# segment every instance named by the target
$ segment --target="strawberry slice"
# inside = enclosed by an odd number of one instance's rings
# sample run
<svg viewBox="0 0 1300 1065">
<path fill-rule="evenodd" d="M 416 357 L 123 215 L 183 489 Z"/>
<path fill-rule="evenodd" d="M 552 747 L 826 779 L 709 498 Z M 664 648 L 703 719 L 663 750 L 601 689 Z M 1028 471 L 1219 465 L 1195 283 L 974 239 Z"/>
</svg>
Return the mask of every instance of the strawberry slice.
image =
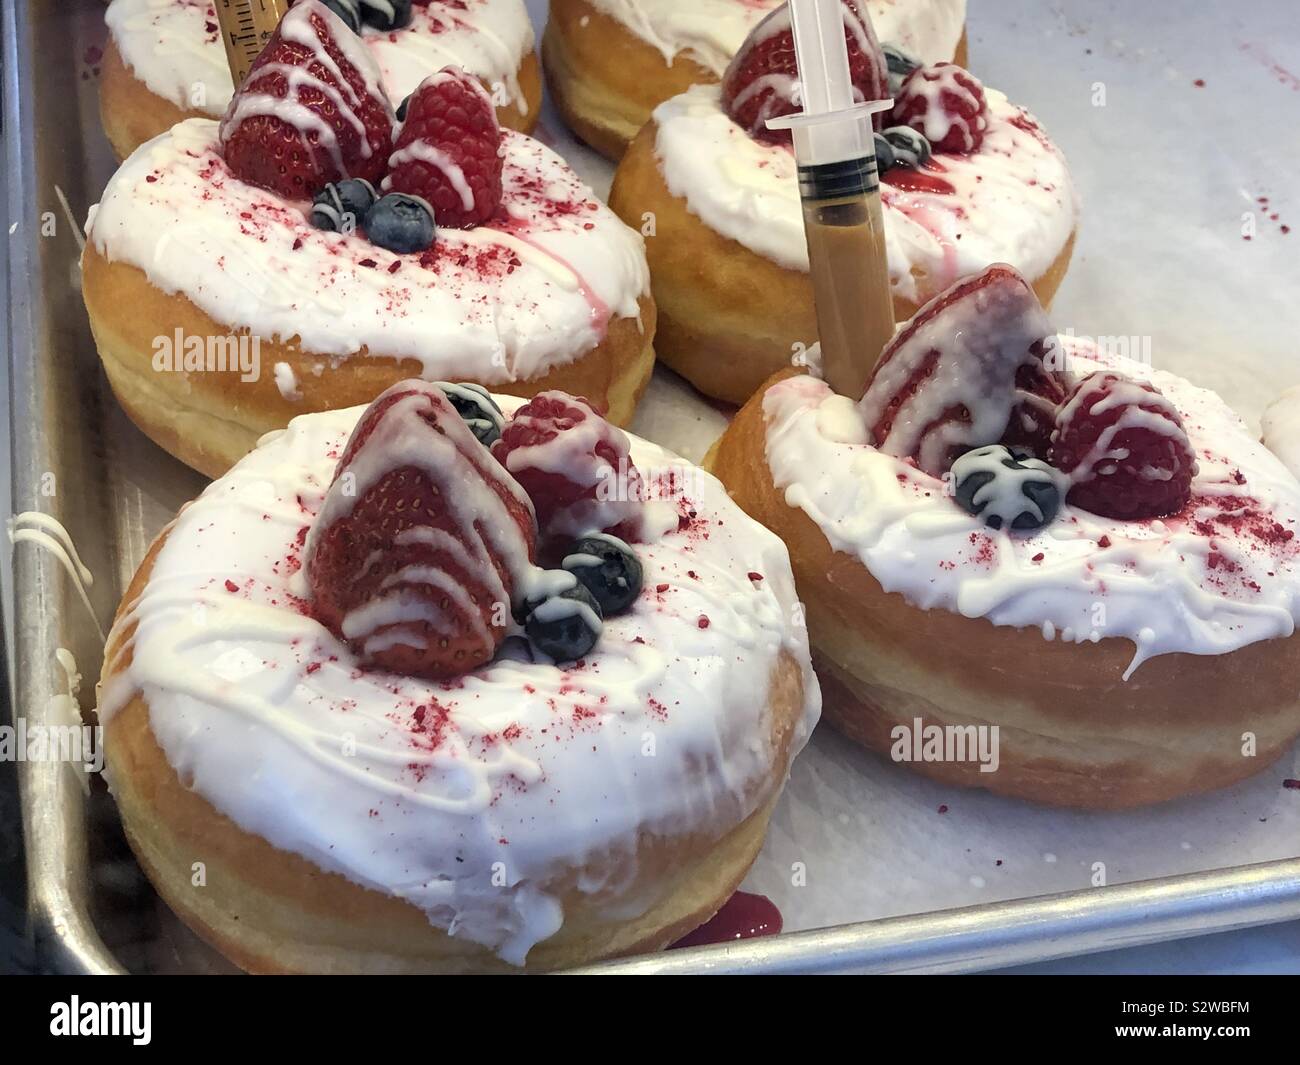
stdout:
<svg viewBox="0 0 1300 1065">
<path fill-rule="evenodd" d="M 859 405 L 874 443 L 881 450 L 902 459 L 912 459 L 923 471 L 940 477 L 962 451 L 1016 438 L 1026 427 L 1012 423 L 1013 414 L 1033 413 L 1039 422 L 1055 411 L 1055 398 L 1064 394 L 1064 379 L 1045 362 L 1054 332 L 1030 285 L 1013 267 L 996 263 L 982 273 L 960 281 L 922 307 L 887 346 L 876 365 Z M 1034 433 L 1042 447 L 1041 428 Z"/>
<path fill-rule="evenodd" d="M 988 108 L 982 83 L 962 67 L 950 62 L 943 62 L 914 69 L 902 83 L 891 113 L 890 124 L 909 126 L 926 136 L 934 152 L 969 154 L 980 149 L 988 124 Z"/>
<path fill-rule="evenodd" d="M 351 647 L 363 664 L 404 674 L 438 678 L 459 675 L 489 661 L 506 635 L 512 600 L 528 578 L 536 547 L 536 530 L 529 498 L 476 438 L 439 387 L 419 380 L 394 384 L 371 404 L 352 433 L 306 543 L 306 573 L 317 618 Z"/>
<path fill-rule="evenodd" d="M 725 71 L 722 83 L 722 104 L 727 113 L 753 137 L 770 142 L 790 143 L 790 130 L 771 131 L 765 126 L 768 119 L 799 112 L 803 109 L 796 96 L 797 76 L 792 26 L 788 5 L 783 4 L 762 20 L 751 32 Z M 869 19 L 863 15 L 857 0 L 840 0 L 849 55 L 850 76 L 858 101 L 889 99 L 887 63 Z M 876 115 L 877 128 L 883 128 L 882 115 Z"/>
<path fill-rule="evenodd" d="M 1181 510 L 1190 497 L 1192 479 L 1197 471 L 1196 459 L 1178 410 L 1155 386 L 1109 371 L 1098 371 L 1081 380 L 1058 411 L 1050 454 L 1051 462 L 1071 479 L 1067 502 L 1096 514 L 1126 520 L 1167 516 Z"/>
<path fill-rule="evenodd" d="M 223 155 L 234 176 L 292 200 L 310 200 L 329 183 L 356 177 L 377 184 L 385 173 L 394 120 L 392 109 L 381 87 L 379 70 L 368 50 L 339 17 L 317 0 L 303 0 L 288 11 L 234 95 L 219 128 Z"/>
<path fill-rule="evenodd" d="M 419 196 L 432 205 L 439 226 L 466 229 L 490 220 L 502 202 L 502 137 L 493 102 L 478 80 L 456 67 L 447 67 L 423 80 L 411 97 L 405 119 L 389 159 L 390 172 L 384 183 L 384 189 Z"/>
<path fill-rule="evenodd" d="M 631 541 L 641 538 L 644 489 L 641 477 L 631 460 L 627 435 L 597 414 L 588 401 L 557 390 L 540 393 L 517 410 L 493 446 L 493 454 L 523 487 L 531 498 L 542 530 L 550 536 L 579 536 L 602 530 Z"/>
<path fill-rule="evenodd" d="M 1052 346 L 1046 338 L 1033 347 L 1034 358 L 1018 367 L 1015 380 L 1018 398 L 1008 421 L 1007 427 L 999 442 L 1010 448 L 1031 452 L 1034 457 L 1045 460 L 1048 455 L 1057 410 L 1067 396 L 1067 384 L 1065 375 L 1048 368 L 1047 356 Z"/>
</svg>

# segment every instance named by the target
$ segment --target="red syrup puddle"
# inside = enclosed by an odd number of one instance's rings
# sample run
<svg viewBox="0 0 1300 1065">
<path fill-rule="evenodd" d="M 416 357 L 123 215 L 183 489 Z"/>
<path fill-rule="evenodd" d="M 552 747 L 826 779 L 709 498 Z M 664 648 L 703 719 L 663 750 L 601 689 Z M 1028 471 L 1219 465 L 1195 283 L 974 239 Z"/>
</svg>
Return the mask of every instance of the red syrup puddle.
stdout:
<svg viewBox="0 0 1300 1065">
<path fill-rule="evenodd" d="M 942 194 L 951 194 L 955 192 L 954 186 L 931 169 L 913 170 L 899 167 L 889 171 L 880 178 L 882 182 L 900 191 L 911 192 L 922 192 Z"/>
<path fill-rule="evenodd" d="M 783 921 L 780 912 L 772 901 L 765 896 L 737 891 L 711 920 L 671 945 L 668 949 L 674 949 L 723 943 L 778 934 L 782 931 Z"/>
</svg>

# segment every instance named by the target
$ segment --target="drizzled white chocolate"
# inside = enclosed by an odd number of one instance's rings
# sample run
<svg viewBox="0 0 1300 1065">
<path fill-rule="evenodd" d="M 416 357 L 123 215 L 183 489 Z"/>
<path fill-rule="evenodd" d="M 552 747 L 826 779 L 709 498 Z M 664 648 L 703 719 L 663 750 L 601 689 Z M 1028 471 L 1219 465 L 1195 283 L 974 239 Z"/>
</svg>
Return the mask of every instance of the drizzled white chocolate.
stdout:
<svg viewBox="0 0 1300 1065">
<path fill-rule="evenodd" d="M 802 109 L 798 97 L 798 80 L 793 74 L 769 71 L 753 79 L 734 99 L 733 106 L 737 112 L 760 94 L 769 94 L 755 117 L 750 133 L 765 129 L 768 119 Z M 846 37 L 856 48 L 858 55 L 872 65 L 873 71 L 867 78 L 869 83 L 885 87 L 888 78 L 886 62 L 870 21 L 845 4 L 840 4 L 840 13 Z M 754 51 L 764 48 L 771 39 L 793 31 L 791 14 L 788 5 L 772 10 L 745 40 L 737 55 L 737 62 L 744 66 Z M 853 96 L 861 101 L 862 95 L 855 83 Z"/>
<path fill-rule="evenodd" d="M 1009 102 L 1003 94 L 987 88 L 988 125 L 981 148 L 971 155 L 940 153 L 923 175 L 941 179 L 952 191 L 913 189 L 882 181 L 881 192 L 892 291 L 916 305 L 924 302 L 961 277 L 979 271 L 994 262 L 1009 262 L 1032 281 L 1043 275 L 1065 247 L 1077 222 L 1078 198 L 1064 158 L 1029 113 Z M 717 86 L 697 86 L 656 108 L 656 154 L 667 188 L 710 228 L 788 269 L 808 272 L 808 256 L 795 159 L 788 147 L 755 141 L 723 111 Z"/>
<path fill-rule="evenodd" d="M 1027 395 L 1015 385 L 1017 370 L 1038 360 L 1033 348 L 1052 333 L 1050 322 L 1032 291 L 1020 278 L 998 274 L 987 284 L 961 297 L 953 306 L 922 312 L 888 345 L 859 404 L 865 425 L 876 426 L 889 412 L 890 428 L 879 446 L 882 451 L 897 458 L 915 457 L 921 470 L 941 476 L 955 449 L 982 445 L 1001 436 L 1015 406 Z M 947 412 L 959 406 L 966 412 L 967 420 L 946 419 Z M 909 390 L 909 383 L 924 371 L 924 388 Z"/>
<path fill-rule="evenodd" d="M 402 30 L 387 32 L 363 25 L 362 39 L 382 72 L 382 82 L 392 103 L 397 104 L 429 74 L 448 65 L 460 66 L 492 86 L 498 103 L 513 102 L 522 108 L 525 102 L 516 75 L 521 61 L 535 47 L 533 30 L 522 0 L 431 0 L 413 7 L 411 24 Z M 184 110 L 197 110 L 216 117 L 223 114 L 234 92 L 211 0 L 113 0 L 105 16 L 112 38 L 127 65 L 149 90 Z"/>
<path fill-rule="evenodd" d="M 582 489 L 581 498 L 551 514 L 546 530 L 553 535 L 581 536 L 593 530 L 606 530 L 625 525 L 642 539 L 655 540 L 677 521 L 675 513 L 643 498 L 644 484 L 638 470 L 620 462 L 621 468 L 613 468 L 597 451 L 606 442 L 621 455 L 626 452 L 628 435 L 595 414 L 587 405 L 574 400 L 573 405 L 588 410 L 588 416 L 562 433 L 552 433 L 549 421 L 526 412 L 516 416 L 537 437 L 537 442 L 512 448 L 505 458 L 505 468 L 516 475 L 527 469 L 558 475 Z"/>
<path fill-rule="evenodd" d="M 413 140 L 407 144 L 391 153 L 388 160 L 389 175 L 384 179 L 383 186 L 385 190 L 391 188 L 392 172 L 407 162 L 416 161 L 424 163 L 440 172 L 458 195 L 463 211 L 472 211 L 474 207 L 474 194 L 462 168 L 448 152 L 425 140 Z M 499 137 L 500 127 L 489 96 L 475 80 L 462 78 L 458 72 L 443 70 L 431 75 L 421 82 L 421 86 L 431 88 L 450 82 L 467 82 L 472 91 L 476 91 L 486 104 L 492 116 L 492 127 Z"/>
<path fill-rule="evenodd" d="M 642 238 L 605 207 L 554 152 L 524 135 L 503 130 L 503 208 L 498 217 L 472 230 L 440 228 L 435 246 L 425 254 L 398 255 L 368 242 L 363 232 L 337 233 L 314 229 L 306 219 L 306 205 L 292 203 L 235 179 L 217 152 L 217 123 L 193 118 L 139 148 L 112 177 L 86 228 L 88 239 L 106 258 L 139 267 L 163 292 L 182 293 L 218 322 L 265 337 L 300 338 L 304 350 L 338 360 L 365 350 L 370 357 L 416 358 L 426 379 L 474 379 L 491 383 L 530 378 L 583 356 L 600 342 L 612 317 L 635 318 L 649 283 Z"/>
<path fill-rule="evenodd" d="M 813 377 L 794 377 L 771 388 L 764 398 L 767 462 L 788 504 L 804 511 L 819 527 L 833 548 L 857 557 L 887 592 L 899 592 L 916 608 L 948 610 L 1003 626 L 1035 627 L 1047 637 L 1079 642 L 1117 636 L 1134 641 L 1135 653 L 1126 678 L 1148 658 L 1165 653 L 1223 654 L 1253 642 L 1292 635 L 1300 612 L 1300 481 L 1249 434 L 1240 419 L 1214 394 L 1133 361 L 1106 355 L 1072 338 L 1061 337 L 1072 373 L 1108 368 L 1155 385 L 1179 411 L 1199 464 L 1188 505 L 1177 516 L 1133 522 L 1106 518 L 1066 504 L 1048 527 L 1028 534 L 990 530 L 954 502 L 940 480 L 865 443 L 860 411 Z"/>
<path fill-rule="evenodd" d="M 678 54 L 684 54 L 719 77 L 748 35 L 769 12 L 780 6 L 780 0 L 590 0 L 596 9 L 620 22 L 640 38 L 655 47 L 670 65 Z M 896 44 L 924 62 L 935 62 L 952 58 L 964 29 L 966 0 L 866 0 L 864 6 L 879 40 Z"/>
<path fill-rule="evenodd" d="M 988 120 L 980 111 L 980 101 L 965 79 L 957 76 L 963 69 L 951 63 L 934 69 L 927 69 L 909 79 L 905 91 L 908 98 L 923 98 L 926 102 L 922 133 L 932 145 L 945 141 L 955 131 L 963 152 L 970 152 L 975 145 L 977 137 L 987 129 Z M 940 103 L 945 96 L 955 98 L 961 105 L 960 112 Z"/>
<path fill-rule="evenodd" d="M 327 150 L 337 173 L 349 174 L 334 126 L 301 100 L 302 90 L 325 98 L 344 125 L 351 126 L 357 136 L 357 148 L 363 160 L 373 156 L 363 115 L 373 105 L 388 113 L 391 122 L 393 111 L 379 84 L 380 71 L 368 52 L 337 15 L 320 5 L 302 4 L 287 11 L 276 30 L 281 40 L 305 49 L 311 54 L 310 62 L 299 65 L 268 63 L 251 72 L 233 110 L 224 117 L 219 128 L 222 143 L 229 143 L 246 120 L 259 116 L 272 116 L 297 131 L 304 151 L 310 155 L 315 145 Z M 285 80 L 284 96 L 253 90 L 254 86 L 265 85 L 264 75 L 278 75 Z M 331 56 L 330 45 L 362 80 L 362 91 L 357 92 L 342 66 Z M 324 26 L 326 37 L 319 35 L 316 19 Z M 328 76 L 324 77 L 311 73 L 317 66 Z"/>
<path fill-rule="evenodd" d="M 397 468 L 417 470 L 440 502 L 439 511 L 459 534 L 428 524 L 413 524 L 393 538 L 396 547 L 422 543 L 445 555 L 496 603 L 508 604 L 533 569 L 528 543 L 506 504 L 508 497 L 530 515 L 533 507 L 520 485 L 489 457 L 437 385 L 418 381 L 398 382 L 376 398 L 375 405 L 391 400 L 327 493 L 306 540 L 303 557 L 312 559 L 323 531 L 346 519 L 380 480 Z M 429 630 L 451 636 L 448 612 L 434 606 L 422 585 L 455 602 L 454 622 L 470 624 L 484 643 L 491 642 L 487 627 L 470 592 L 450 572 L 426 563 L 403 566 L 384 580 L 378 595 L 348 611 L 341 621 L 342 634 L 355 646 L 359 642 L 368 657 L 399 644 L 425 649 Z M 440 415 L 437 425 L 421 416 L 432 409 Z"/>
<path fill-rule="evenodd" d="M 1117 379 L 1102 380 L 1100 376 L 1096 381 L 1085 380 L 1062 407 L 1056 421 L 1057 433 L 1063 436 L 1070 432 L 1076 419 L 1082 416 L 1099 418 L 1118 407 L 1124 408 L 1120 416 L 1102 431 L 1087 452 L 1070 471 L 1070 479 L 1075 482 L 1112 475 L 1130 454 L 1128 449 L 1117 444 L 1117 438 L 1126 431 L 1140 429 L 1147 433 L 1167 438 L 1179 453 L 1192 453 L 1191 444 L 1178 416 L 1178 412 L 1167 396 L 1152 393 L 1133 380 Z M 1173 473 L 1166 468 L 1143 467 L 1137 471 L 1139 480 L 1154 481 L 1169 480 Z M 1098 394 L 1103 386 L 1106 395 Z"/>
<path fill-rule="evenodd" d="M 585 864 L 593 874 L 577 885 L 601 912 L 624 920 L 654 900 L 628 896 L 625 883 L 641 834 L 725 833 L 772 793 L 783 772 L 768 741 L 769 675 L 784 650 L 803 665 L 808 703 L 792 749 L 801 748 L 818 716 L 819 702 L 784 545 L 741 512 L 715 479 L 683 464 L 681 480 L 670 475 L 681 461 L 645 441 L 632 439 L 632 457 L 640 469 L 662 471 L 650 486 L 656 496 L 688 483 L 691 493 L 674 501 L 682 522 L 653 543 L 636 545 L 645 576 L 643 592 L 627 614 L 606 620 L 599 643 L 581 664 L 562 668 L 505 657 L 446 685 L 360 669 L 348 648 L 304 612 L 301 544 L 315 521 L 336 463 L 362 408 L 300 417 L 270 437 L 180 514 L 129 617 L 138 622 L 129 667 L 102 699 L 100 713 L 107 720 L 137 691 L 149 701 L 151 729 L 179 777 L 238 825 L 321 867 L 419 906 L 434 924 L 519 962 L 565 920 L 551 883 L 564 869 Z M 508 412 L 520 401 L 497 396 Z"/>
</svg>

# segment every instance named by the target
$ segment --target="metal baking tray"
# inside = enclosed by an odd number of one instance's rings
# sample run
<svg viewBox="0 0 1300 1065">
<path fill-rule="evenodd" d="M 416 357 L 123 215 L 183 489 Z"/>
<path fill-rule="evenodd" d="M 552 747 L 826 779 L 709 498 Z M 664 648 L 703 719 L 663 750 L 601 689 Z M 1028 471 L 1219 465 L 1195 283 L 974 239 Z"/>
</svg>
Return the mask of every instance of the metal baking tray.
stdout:
<svg viewBox="0 0 1300 1065">
<path fill-rule="evenodd" d="M 88 595 L 99 625 L 106 627 L 122 591 L 155 532 L 204 481 L 147 442 L 118 410 L 100 370 L 80 298 L 77 268 L 80 226 L 113 166 L 99 129 L 92 50 L 104 42 L 101 2 L 10 0 L 3 9 L 5 130 L 8 159 L 10 236 L 9 347 L 13 431 L 12 490 L 14 511 L 43 510 L 65 525 L 96 580 Z M 1300 859 L 1293 858 L 1112 886 L 898 916 L 606 963 L 585 970 L 604 973 L 957 971 L 995 967 L 1300 918 Z M 100 783 L 68 765 L 24 762 L 19 766 L 31 923 L 39 966 L 48 971 L 87 973 L 228 971 L 231 967 L 186 930 L 155 896 L 124 843 L 111 800 Z M 60 647 L 72 652 L 82 674 L 80 705 L 90 715 L 102 649 L 97 627 L 54 557 L 27 543 L 14 547 L 16 711 L 33 724 L 49 722 L 68 682 L 54 655 Z M 685 394 L 667 378 L 657 385 L 663 404 Z M 829 756 L 814 748 L 804 759 Z"/>
</svg>

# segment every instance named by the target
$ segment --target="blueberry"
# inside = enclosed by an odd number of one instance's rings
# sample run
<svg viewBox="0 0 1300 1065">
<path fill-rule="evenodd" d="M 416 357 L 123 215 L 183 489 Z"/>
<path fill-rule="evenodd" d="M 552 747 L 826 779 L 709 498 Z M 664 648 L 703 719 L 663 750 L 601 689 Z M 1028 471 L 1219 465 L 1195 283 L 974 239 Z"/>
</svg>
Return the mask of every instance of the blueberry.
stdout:
<svg viewBox="0 0 1300 1065">
<path fill-rule="evenodd" d="M 892 146 L 880 133 L 876 133 L 874 137 L 875 155 L 878 173 L 883 174 L 894 167 L 896 163 Z"/>
<path fill-rule="evenodd" d="M 621 539 L 604 533 L 593 533 L 580 538 L 569 545 L 561 562 L 561 568 L 573 574 L 598 602 L 604 617 L 612 616 L 627 610 L 639 595 L 643 583 L 642 568 L 632 548 Z"/>
<path fill-rule="evenodd" d="M 394 252 L 405 253 L 425 250 L 435 241 L 436 229 L 432 210 L 426 201 L 418 197 L 400 193 L 388 193 L 376 202 L 365 219 L 366 234 L 372 243 Z"/>
<path fill-rule="evenodd" d="M 410 93 L 403 99 L 397 107 L 395 113 L 396 119 L 400 122 L 404 122 L 409 108 L 410 103 L 414 93 Z"/>
<path fill-rule="evenodd" d="M 918 168 L 928 162 L 932 154 L 932 149 L 929 141 L 922 133 L 908 126 L 896 126 L 885 129 L 882 134 L 877 134 L 877 139 L 884 138 L 892 148 L 895 165 L 912 169 Z"/>
<path fill-rule="evenodd" d="M 527 600 L 523 608 L 525 613 L 524 630 L 536 648 L 557 662 L 573 661 L 588 653 L 596 643 L 602 628 L 602 612 L 599 604 L 589 591 L 572 574 L 548 570 L 540 584 L 549 586 L 540 598 Z"/>
<path fill-rule="evenodd" d="M 436 387 L 440 388 L 477 438 L 486 448 L 499 438 L 504 425 L 504 416 L 500 408 L 485 388 L 475 383 L 459 383 L 435 382 Z"/>
<path fill-rule="evenodd" d="M 953 463 L 951 470 L 956 501 L 965 510 L 973 515 L 983 517 L 985 525 L 996 530 L 1008 524 L 1012 530 L 1022 531 L 1043 528 L 1055 518 L 1061 504 L 1063 475 L 1046 463 L 1032 458 L 1019 458 L 1003 445 L 997 444 L 968 451 Z"/>
<path fill-rule="evenodd" d="M 375 188 L 365 179 L 348 179 L 338 183 L 330 183 L 314 198 L 309 220 L 316 228 L 329 231 L 350 233 L 363 224 L 376 198 Z"/>
<path fill-rule="evenodd" d="M 890 95 L 896 97 L 903 81 L 910 73 L 921 65 L 921 61 L 895 45 L 885 44 L 881 47 L 887 62 Z"/>
<path fill-rule="evenodd" d="M 412 0 L 359 0 L 361 9 L 361 20 L 379 30 L 388 31 L 403 28 L 410 24 L 412 16 Z"/>
<path fill-rule="evenodd" d="M 323 0 L 324 6 L 336 15 L 341 18 L 351 31 L 357 34 L 361 33 L 361 18 L 358 8 L 359 0 Z"/>
</svg>

